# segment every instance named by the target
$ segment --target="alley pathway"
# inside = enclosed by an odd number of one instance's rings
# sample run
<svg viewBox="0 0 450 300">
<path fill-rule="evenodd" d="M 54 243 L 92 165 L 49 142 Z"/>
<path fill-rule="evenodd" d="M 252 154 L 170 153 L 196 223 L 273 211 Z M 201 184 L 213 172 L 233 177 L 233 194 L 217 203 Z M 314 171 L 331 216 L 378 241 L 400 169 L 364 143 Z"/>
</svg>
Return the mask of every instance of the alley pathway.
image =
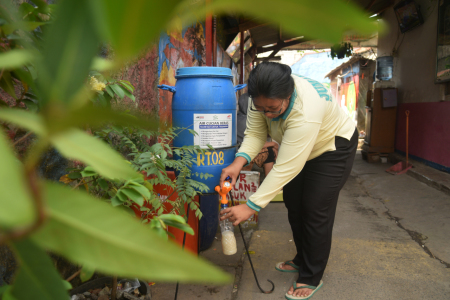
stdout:
<svg viewBox="0 0 450 300">
<path fill-rule="evenodd" d="M 324 277 L 324 287 L 311 299 L 315 300 L 328 299 L 336 300 L 387 299 L 450 299 L 450 196 L 436 190 L 407 175 L 392 176 L 384 171 L 390 164 L 368 164 L 357 154 L 352 174 L 340 195 L 335 223 L 331 256 Z M 262 299 L 266 300 L 283 299 L 286 292 L 296 278 L 295 274 L 278 272 L 273 268 L 276 262 L 293 258 L 295 252 L 287 218 L 287 212 L 283 203 L 273 203 L 260 214 L 260 229 L 253 233 L 250 250 L 256 252 L 252 256 L 261 284 L 265 288 L 269 288 L 266 278 L 272 280 L 276 286 L 275 292 L 267 296 L 260 293 L 255 283 L 247 260 L 245 260 L 236 300 Z"/>
</svg>

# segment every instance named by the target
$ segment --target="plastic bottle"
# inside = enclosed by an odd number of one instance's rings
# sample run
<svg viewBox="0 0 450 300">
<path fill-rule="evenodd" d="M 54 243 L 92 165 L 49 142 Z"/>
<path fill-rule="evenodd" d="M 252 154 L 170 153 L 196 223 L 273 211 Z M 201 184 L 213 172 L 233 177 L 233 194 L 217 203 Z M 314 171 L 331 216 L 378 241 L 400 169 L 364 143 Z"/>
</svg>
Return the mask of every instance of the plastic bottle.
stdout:
<svg viewBox="0 0 450 300">
<path fill-rule="evenodd" d="M 222 237 L 222 243 L 223 253 L 226 255 L 234 255 L 237 251 L 236 241 L 234 233 L 234 227 L 232 223 L 227 219 L 223 220 L 219 223 L 221 229 Z M 228 208 L 228 200 L 226 199 L 226 195 L 231 189 L 231 184 L 226 180 L 221 190 L 217 185 L 216 190 L 222 198 L 221 201 L 221 211 Z"/>
<path fill-rule="evenodd" d="M 237 252 L 237 248 L 236 241 L 234 233 L 234 227 L 231 222 L 227 219 L 226 220 L 220 221 L 220 225 L 222 236 L 222 243 L 223 253 L 226 255 L 233 255 Z M 229 206 L 225 204 L 223 204 L 221 206 L 221 210 L 225 209 Z"/>
</svg>

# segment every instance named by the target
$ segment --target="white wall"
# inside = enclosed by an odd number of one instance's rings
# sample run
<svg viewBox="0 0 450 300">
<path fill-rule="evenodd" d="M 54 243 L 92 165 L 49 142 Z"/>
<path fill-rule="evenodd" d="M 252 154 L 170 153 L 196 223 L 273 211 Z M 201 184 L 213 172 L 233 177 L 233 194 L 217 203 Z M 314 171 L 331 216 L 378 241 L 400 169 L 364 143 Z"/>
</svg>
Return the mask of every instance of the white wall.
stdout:
<svg viewBox="0 0 450 300">
<path fill-rule="evenodd" d="M 392 55 L 394 47 L 398 48 L 397 52 L 394 56 L 394 79 L 396 87 L 399 89 L 399 103 L 406 103 L 429 102 L 439 102 L 443 96 L 442 87 L 438 84 L 434 83 L 435 75 L 436 53 L 437 24 L 438 16 L 438 4 L 439 0 L 415 0 L 415 2 L 421 6 L 421 11 L 425 23 L 401 35 L 393 7 L 388 8 L 381 16 L 389 28 L 384 36 L 380 34 L 378 42 L 378 57 Z"/>
</svg>

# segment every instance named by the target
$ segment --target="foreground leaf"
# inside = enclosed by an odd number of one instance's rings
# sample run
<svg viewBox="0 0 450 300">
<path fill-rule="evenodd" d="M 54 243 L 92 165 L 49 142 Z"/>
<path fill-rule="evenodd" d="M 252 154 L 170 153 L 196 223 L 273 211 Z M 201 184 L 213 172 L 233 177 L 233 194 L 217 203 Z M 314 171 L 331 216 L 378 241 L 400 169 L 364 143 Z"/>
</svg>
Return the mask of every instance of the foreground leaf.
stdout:
<svg viewBox="0 0 450 300">
<path fill-rule="evenodd" d="M 81 127 L 87 125 L 91 128 L 100 128 L 108 124 L 113 124 L 123 126 L 133 126 L 143 128 L 150 130 L 157 130 L 159 122 L 155 120 L 146 120 L 139 118 L 127 113 L 115 111 L 110 109 L 90 106 L 86 106 L 79 109 L 73 110 L 68 114 L 63 116 L 53 115 L 47 122 L 51 132 L 56 132 L 65 130 L 71 127 Z"/>
<path fill-rule="evenodd" d="M 5 286 L 1 286 L 0 289 L 0 296 L 1 296 L 8 291 L 11 287 L 10 285 L 3 285 Z"/>
<path fill-rule="evenodd" d="M 35 113 L 29 112 L 22 109 L 5 108 L 0 110 L 0 119 L 14 124 L 22 128 L 32 131 L 41 136 L 46 136 L 46 131 L 45 126 L 43 120 L 41 116 Z"/>
<path fill-rule="evenodd" d="M 50 26 L 44 38 L 44 45 L 43 58 L 40 68 L 39 80 L 42 96 L 42 105 L 50 101 L 68 103 L 82 87 L 87 76 L 94 57 L 98 49 L 99 41 L 99 37 L 97 33 L 94 29 L 95 17 L 89 7 L 88 0 L 67 0 L 59 2 L 55 20 Z"/>
<path fill-rule="evenodd" d="M 102 29 L 104 35 L 108 37 L 112 44 L 115 53 L 119 59 L 127 58 L 136 54 L 156 38 L 165 27 L 173 15 L 176 5 L 180 3 L 180 0 L 165 0 L 164 3 L 159 1 L 139 0 L 128 1 L 118 0 L 104 0 L 100 1 L 91 1 L 91 5 L 98 5 L 94 9 L 99 13 L 96 19 L 98 27 Z"/>
<path fill-rule="evenodd" d="M 135 178 L 139 176 L 124 159 L 104 142 L 78 129 L 72 129 L 51 137 L 51 143 L 66 157 L 73 159 L 79 160 L 90 166 L 102 176 L 112 179 L 126 179 Z"/>
<path fill-rule="evenodd" d="M 0 189 L 1 193 L 0 200 L 0 227 L 7 229 L 17 226 L 32 223 L 35 219 L 33 203 L 29 194 L 25 186 L 26 186 L 22 171 L 22 165 L 13 154 L 2 132 L 0 130 Z"/>
<path fill-rule="evenodd" d="M 240 13 L 259 18 L 264 22 L 269 21 L 279 25 L 290 33 L 299 36 L 304 36 L 309 39 L 321 39 L 335 43 L 341 41 L 343 33 L 349 30 L 353 30 L 363 34 L 368 34 L 375 33 L 382 29 L 365 13 L 361 9 L 351 2 L 339 0 L 304 0 L 300 1 L 296 0 L 279 0 L 275 3 L 271 0 L 213 0 L 206 8 L 203 1 L 197 2 L 185 1 L 177 9 L 178 14 L 184 23 L 190 23 L 198 18 L 204 18 L 207 12 L 213 11 L 213 14 L 230 13 Z"/>
<path fill-rule="evenodd" d="M 19 49 L 14 49 L 9 51 L 1 53 L 0 54 L 0 69 L 9 69 L 18 68 L 23 66 L 31 62 L 36 54 L 29 50 Z"/>
<path fill-rule="evenodd" d="M 106 274 L 165 281 L 196 282 L 208 282 L 223 283 L 230 282 L 230 276 L 217 268 L 187 252 L 183 252 L 178 246 L 172 243 L 166 242 L 156 235 L 152 230 L 107 204 L 84 193 L 71 190 L 63 186 L 47 182 L 46 186 L 49 220 L 43 228 L 32 236 L 33 240 L 41 246 L 61 255 L 74 262 Z"/>
<path fill-rule="evenodd" d="M 20 263 L 20 267 L 15 279 L 14 284 L 8 292 L 14 299 L 21 300 L 59 300 L 70 299 L 62 279 L 59 275 L 54 267 L 52 262 L 45 252 L 29 240 L 22 240 L 11 244 L 11 247 Z"/>
<path fill-rule="evenodd" d="M 83 267 L 80 274 L 80 278 L 82 282 L 84 282 L 90 279 L 91 279 L 95 272 L 95 270 L 88 268 L 85 266 L 83 266 Z"/>
</svg>

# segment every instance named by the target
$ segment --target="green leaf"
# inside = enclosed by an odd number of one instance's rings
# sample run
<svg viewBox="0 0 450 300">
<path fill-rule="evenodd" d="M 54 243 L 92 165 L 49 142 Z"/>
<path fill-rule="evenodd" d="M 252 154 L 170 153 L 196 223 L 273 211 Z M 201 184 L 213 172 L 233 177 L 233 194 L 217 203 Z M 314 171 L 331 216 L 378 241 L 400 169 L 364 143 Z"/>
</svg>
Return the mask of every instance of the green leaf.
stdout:
<svg viewBox="0 0 450 300">
<path fill-rule="evenodd" d="M 99 107 L 85 106 L 82 108 L 71 111 L 69 115 L 56 116 L 52 116 L 52 119 L 48 120 L 47 122 L 51 132 L 56 132 L 65 130 L 71 127 L 80 127 L 88 124 L 92 128 L 104 127 L 107 123 L 111 123 L 122 126 L 132 126 L 145 128 L 151 130 L 157 130 L 159 123 L 155 120 L 144 120 L 127 113 L 115 111 L 109 108 Z"/>
<path fill-rule="evenodd" d="M 195 234 L 193 229 L 188 225 L 186 224 L 182 224 L 177 222 L 167 221 L 168 220 L 164 221 L 165 224 L 172 227 L 177 228 L 188 234 L 193 235 Z"/>
<path fill-rule="evenodd" d="M 126 96 L 130 98 L 134 103 L 135 101 L 135 96 L 131 93 L 125 88 L 121 88 Z"/>
<path fill-rule="evenodd" d="M 109 85 L 107 85 L 105 89 L 108 94 L 112 97 L 114 97 L 114 93 Z"/>
<path fill-rule="evenodd" d="M 111 42 L 115 53 L 119 60 L 130 57 L 136 54 L 156 38 L 165 27 L 173 16 L 175 8 L 180 2 L 179 0 L 166 0 L 163 5 L 160 1 L 136 0 L 131 1 L 113 0 L 104 0 L 100 1 L 91 1 L 91 5 L 97 5 L 96 10 L 103 13 L 98 15 L 96 19 L 98 27 Z"/>
<path fill-rule="evenodd" d="M 135 189 L 126 188 L 122 188 L 121 191 L 122 192 L 131 200 L 140 206 L 143 206 L 144 204 L 144 200 L 141 194 L 134 190 Z"/>
<path fill-rule="evenodd" d="M 369 18 L 368 14 L 351 2 L 339 0 L 330 1 L 328 0 L 307 0 L 302 1 L 294 0 L 278 0 L 275 6 L 272 0 L 214 0 L 207 7 L 201 2 L 193 5 L 191 1 L 184 1 L 183 4 L 177 7 L 177 13 L 185 24 L 194 21 L 198 18 L 202 18 L 208 11 L 213 14 L 228 13 L 241 13 L 278 24 L 281 24 L 282 29 L 294 35 L 301 36 L 307 36 L 308 39 L 321 39 L 335 43 L 341 40 L 344 32 L 349 30 L 353 30 L 363 34 L 370 34 L 383 30 L 377 23 Z"/>
<path fill-rule="evenodd" d="M 32 236 L 33 240 L 41 246 L 72 261 L 102 273 L 128 277 L 143 278 L 154 281 L 206 282 L 227 283 L 231 281 L 231 277 L 227 274 L 203 260 L 187 252 L 183 252 L 175 243 L 166 242 L 160 238 L 149 228 L 143 225 L 138 221 L 123 214 L 109 205 L 96 199 L 85 193 L 71 190 L 64 186 L 52 183 L 46 183 L 46 190 L 48 209 L 48 220 L 44 226 Z"/>
<path fill-rule="evenodd" d="M 108 183 L 107 182 L 107 181 L 102 178 L 99 178 L 97 181 L 101 188 L 105 190 L 107 190 L 109 187 Z"/>
<path fill-rule="evenodd" d="M 7 290 L 11 288 L 11 286 L 9 285 L 2 285 L 4 286 L 0 286 L 0 296 L 2 296 Z"/>
<path fill-rule="evenodd" d="M 80 274 L 80 278 L 82 282 L 84 282 L 90 279 L 94 275 L 95 271 L 94 269 L 91 269 L 85 266 L 83 266 Z"/>
<path fill-rule="evenodd" d="M 38 11 L 42 13 L 49 13 L 51 11 L 50 8 L 52 5 L 47 4 L 45 0 L 31 0 L 37 7 L 37 11 Z"/>
<path fill-rule="evenodd" d="M 168 221 L 177 222 L 182 224 L 186 224 L 186 222 L 184 218 L 178 215 L 170 214 L 164 214 L 158 217 L 165 222 Z"/>
<path fill-rule="evenodd" d="M 123 99 L 125 95 L 124 91 L 119 85 L 115 84 L 112 84 L 108 86 L 113 90 L 113 92 L 117 95 L 122 99 Z"/>
<path fill-rule="evenodd" d="M 96 176 L 99 174 L 97 172 L 89 171 L 81 171 L 80 173 L 83 178 L 85 177 L 89 177 Z"/>
<path fill-rule="evenodd" d="M 25 103 L 26 107 L 32 112 L 37 112 L 38 110 L 38 104 L 33 101 L 29 99 L 23 99 L 22 102 Z"/>
<path fill-rule="evenodd" d="M 117 196 L 111 198 L 111 203 L 113 207 L 119 206 L 124 204 L 123 203 Z"/>
<path fill-rule="evenodd" d="M 55 300 L 70 299 L 62 279 L 55 269 L 51 260 L 47 255 L 44 250 L 40 249 L 35 243 L 30 240 L 22 240 L 10 244 L 20 264 L 19 270 L 16 276 L 13 287 L 9 291 L 12 297 L 18 300 L 34 299 L 37 300 Z"/>
<path fill-rule="evenodd" d="M 25 2 L 23 3 L 19 6 L 19 10 L 22 16 L 24 16 L 29 13 L 35 10 L 35 7 L 28 3 Z"/>
<path fill-rule="evenodd" d="M 32 131 L 41 136 L 46 136 L 46 131 L 43 119 L 40 115 L 20 109 L 5 108 L 0 110 L 0 119 L 17 125 L 22 128 Z"/>
<path fill-rule="evenodd" d="M 42 104 L 49 102 L 58 102 L 69 103 L 83 86 L 94 58 L 98 50 L 100 38 L 95 28 L 95 13 L 90 9 L 89 0 L 65 0 L 58 4 L 55 21 L 50 25 L 44 36 L 43 54 L 43 58 L 39 66 L 40 73 L 38 78 L 42 97 Z"/>
<path fill-rule="evenodd" d="M 118 198 L 118 200 L 122 202 L 121 204 L 123 204 L 124 201 L 125 203 L 128 199 L 128 198 L 122 191 L 122 189 L 120 189 L 116 194 L 116 198 Z M 113 206 L 115 206 L 114 203 Z"/>
<path fill-rule="evenodd" d="M 68 174 L 68 177 L 71 179 L 78 179 L 83 177 L 80 172 L 72 172 Z"/>
<path fill-rule="evenodd" d="M 188 128 L 189 133 L 190 133 L 195 136 L 199 134 L 194 130 L 190 129 L 189 130 Z M 211 146 L 209 144 L 206 146 Z"/>
<path fill-rule="evenodd" d="M 62 280 L 62 282 L 66 290 L 71 290 L 73 287 L 71 283 L 65 280 Z"/>
<path fill-rule="evenodd" d="M 73 129 L 51 137 L 51 143 L 66 157 L 73 159 L 79 160 L 89 165 L 102 176 L 112 179 L 125 179 L 134 178 L 139 176 L 123 158 L 105 143 L 82 131 L 77 129 Z"/>
<path fill-rule="evenodd" d="M 142 185 L 132 182 L 128 187 L 133 189 L 137 191 L 139 193 L 144 197 L 147 199 L 150 198 L 150 192 L 148 188 Z"/>
<path fill-rule="evenodd" d="M 88 167 L 85 167 L 83 171 L 80 172 L 80 173 L 82 177 L 87 177 L 96 176 L 99 174 L 90 166 L 86 166 Z"/>
<path fill-rule="evenodd" d="M 94 57 L 93 62 L 91 68 L 92 70 L 96 70 L 100 72 L 108 71 L 109 70 L 114 69 L 115 65 L 113 61 L 99 57 Z"/>
<path fill-rule="evenodd" d="M 18 68 L 27 64 L 31 63 L 36 56 L 37 54 L 31 51 L 32 50 L 18 49 L 14 49 L 12 50 L 8 50 L 10 51 L 0 53 L 0 69 L 11 69 Z"/>
<path fill-rule="evenodd" d="M 128 89 L 128 91 L 132 93 L 132 91 L 133 93 L 135 89 L 134 87 L 129 81 L 125 80 L 120 80 L 119 83 L 124 86 L 124 87 Z"/>
<path fill-rule="evenodd" d="M 168 239 L 168 232 L 164 229 L 162 227 L 158 227 L 154 226 L 156 227 L 152 227 L 152 230 L 161 238 L 165 240 L 163 241 L 167 241 Z"/>
<path fill-rule="evenodd" d="M 4 71 L 1 78 L 0 79 L 0 87 L 12 97 L 15 99 L 17 99 L 17 95 L 16 94 L 14 85 L 14 81 L 9 71 Z"/>
<path fill-rule="evenodd" d="M 25 178 L 23 176 L 23 168 L 19 160 L 16 159 L 2 132 L 0 132 L 0 189 L 1 193 L 0 202 L 0 227 L 3 228 L 8 229 L 13 227 L 32 223 L 35 219 L 34 206 L 25 182 Z"/>
</svg>

